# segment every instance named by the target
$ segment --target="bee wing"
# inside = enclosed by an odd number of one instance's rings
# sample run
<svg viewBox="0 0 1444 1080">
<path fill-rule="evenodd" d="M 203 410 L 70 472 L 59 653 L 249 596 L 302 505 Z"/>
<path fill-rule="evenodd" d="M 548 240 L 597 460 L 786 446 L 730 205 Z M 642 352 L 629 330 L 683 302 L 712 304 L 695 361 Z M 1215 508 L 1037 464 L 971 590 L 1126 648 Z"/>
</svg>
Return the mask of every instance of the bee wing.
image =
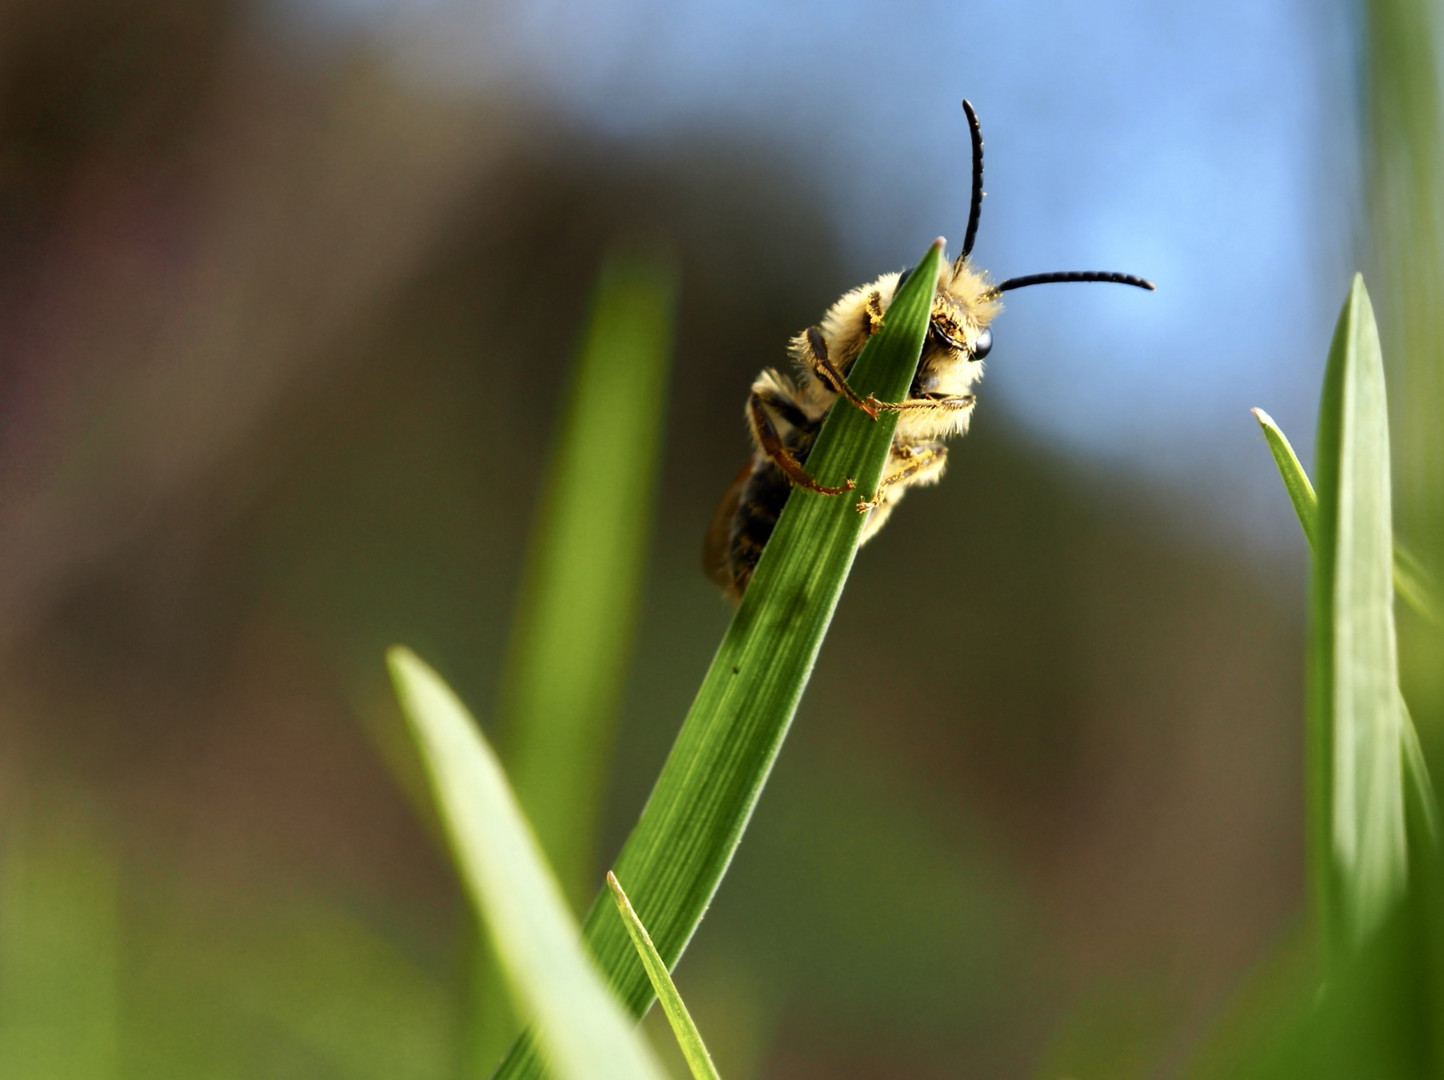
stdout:
<svg viewBox="0 0 1444 1080">
<path fill-rule="evenodd" d="M 731 535 L 733 522 L 744 490 L 754 471 L 755 465 L 750 460 L 737 474 L 714 513 L 704 540 L 702 555 L 703 568 L 709 579 L 731 594 L 735 592 L 736 586 L 731 570 Z"/>
</svg>

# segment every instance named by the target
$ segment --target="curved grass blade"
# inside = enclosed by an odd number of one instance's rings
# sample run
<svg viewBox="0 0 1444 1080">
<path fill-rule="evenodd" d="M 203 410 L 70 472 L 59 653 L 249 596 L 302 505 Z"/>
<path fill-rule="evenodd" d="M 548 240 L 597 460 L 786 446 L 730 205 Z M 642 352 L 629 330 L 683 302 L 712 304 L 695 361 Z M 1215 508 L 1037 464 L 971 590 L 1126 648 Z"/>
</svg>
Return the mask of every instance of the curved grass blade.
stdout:
<svg viewBox="0 0 1444 1080">
<path fill-rule="evenodd" d="M 1267 412 L 1255 407 L 1252 412 L 1262 429 L 1308 543 L 1314 547 L 1318 516 L 1317 499 L 1313 486 L 1286 436 Z M 1438 625 L 1444 626 L 1444 613 L 1437 600 L 1437 589 L 1424 568 L 1413 555 L 1396 543 L 1393 552 L 1393 580 L 1397 595 L 1419 614 Z"/>
<path fill-rule="evenodd" d="M 1402 728 L 1393 606 L 1392 561 L 1393 556 L 1387 407 L 1382 359 L 1373 312 L 1361 276 L 1356 275 L 1336 328 L 1324 382 L 1318 432 L 1318 521 L 1311 583 L 1309 759 L 1312 900 L 1328 950 L 1362 941 L 1378 924 L 1403 891 L 1407 876 Z"/>
<path fill-rule="evenodd" d="M 1444 609 L 1440 603 L 1438 586 L 1427 570 L 1410 551 L 1395 543 L 1393 573 L 1396 592 L 1414 611 L 1437 626 L 1444 627 Z"/>
<path fill-rule="evenodd" d="M 854 557 L 864 521 L 852 496 L 827 497 L 795 487 L 638 822 L 615 863 L 616 874 L 630 882 L 631 898 L 667 966 L 675 965 L 724 875 L 791 722 Z M 917 367 L 942 257 L 942 241 L 933 244 L 889 308 L 882 329 L 871 339 L 848 376 L 858 393 L 894 402 L 903 398 Z M 855 478 L 859 494 L 876 491 L 896 423 L 896 413 L 883 412 L 876 421 L 845 405 L 832 410 L 808 459 L 808 469 L 825 485 Z M 586 940 L 617 993 L 638 1018 L 654 1000 L 651 983 L 604 890 L 585 920 Z M 528 1035 L 514 1046 L 496 1075 L 507 1080 L 543 1075 Z"/>
<path fill-rule="evenodd" d="M 1397 695 L 1397 707 L 1400 713 L 1403 763 L 1406 777 L 1412 788 L 1421 821 L 1430 841 L 1437 844 L 1439 836 L 1438 803 L 1419 736 L 1401 690 Z"/>
<path fill-rule="evenodd" d="M 657 953 L 653 943 L 614 874 L 608 871 L 607 881 L 617 908 L 650 979 L 655 992 L 695 1080 L 720 1080 L 709 1053 L 672 980 L 666 964 Z"/>
<path fill-rule="evenodd" d="M 1263 432 L 1307 541 L 1312 549 L 1316 544 L 1318 501 L 1313 487 L 1290 442 L 1270 415 L 1261 408 L 1253 408 L 1252 412 Z"/>
<path fill-rule="evenodd" d="M 1263 431 L 1308 542 L 1313 548 L 1318 528 L 1318 501 L 1313 487 L 1288 439 L 1269 414 L 1256 407 L 1253 412 Z M 1436 805 L 1433 788 L 1412 719 L 1396 679 L 1394 688 L 1406 774 L 1418 797 L 1423 824 L 1432 839 L 1438 832 Z M 1432 592 L 1425 573 L 1402 548 L 1395 544 L 1393 550 L 1393 579 L 1396 593 L 1423 615 L 1439 622 L 1441 617 L 1431 601 Z"/>
<path fill-rule="evenodd" d="M 472 901 L 484 921 L 520 1006 L 533 1019 L 556 1075 L 567 1079 L 663 1080 L 665 1074 L 580 947 L 577 928 L 494 756 L 466 709 L 439 677 L 408 649 L 391 648 L 387 658 L 394 685 L 424 761 L 457 865 Z"/>
</svg>

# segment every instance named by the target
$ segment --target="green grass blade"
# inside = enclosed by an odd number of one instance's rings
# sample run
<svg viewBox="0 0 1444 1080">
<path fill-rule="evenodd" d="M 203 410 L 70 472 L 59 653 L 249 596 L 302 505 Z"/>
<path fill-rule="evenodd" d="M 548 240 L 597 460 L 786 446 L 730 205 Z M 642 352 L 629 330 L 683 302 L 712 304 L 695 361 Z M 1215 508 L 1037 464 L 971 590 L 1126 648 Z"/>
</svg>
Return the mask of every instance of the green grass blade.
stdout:
<svg viewBox="0 0 1444 1080">
<path fill-rule="evenodd" d="M 1400 714 L 1402 746 L 1405 774 L 1416 798 L 1416 803 L 1423 826 L 1431 842 L 1437 844 L 1439 833 L 1437 800 L 1425 757 L 1416 728 L 1406 702 L 1401 691 L 1397 696 L 1397 708 Z"/>
<path fill-rule="evenodd" d="M 652 513 L 663 414 L 675 284 L 668 266 L 656 255 L 617 253 L 603 265 L 546 494 L 533 539 L 499 712 L 514 789 L 569 899 L 578 907 L 591 899 L 595 834 L 627 664 L 630 657 Z"/>
<path fill-rule="evenodd" d="M 638 822 L 615 863 L 616 873 L 630 883 L 631 898 L 667 965 L 674 965 L 698 924 L 729 863 L 792 719 L 856 551 L 864 520 L 853 496 L 829 497 L 794 489 Z M 880 330 L 869 343 L 848 377 L 858 393 L 893 401 L 902 399 L 917 367 L 942 257 L 941 244 L 934 244 L 895 299 Z M 886 412 L 876 422 L 855 408 L 833 408 L 808 459 L 808 468 L 825 485 L 855 477 L 860 493 L 872 493 L 881 477 L 896 419 Z M 592 907 L 585 924 L 586 938 L 603 971 L 633 1014 L 640 1017 L 654 998 L 650 981 L 604 891 Z M 513 1049 L 496 1076 L 510 1079 L 543 1075 L 526 1036 Z"/>
<path fill-rule="evenodd" d="M 1311 588 L 1309 756 L 1312 900 L 1328 945 L 1359 942 L 1376 926 L 1403 889 L 1407 873 L 1401 725 L 1393 612 L 1391 505 L 1387 407 L 1381 350 L 1372 309 L 1361 277 L 1357 275 L 1337 325 L 1326 372 L 1320 412 L 1317 455 L 1319 514 Z"/>
<path fill-rule="evenodd" d="M 1269 414 L 1259 407 L 1251 410 L 1262 429 L 1306 538 L 1311 547 L 1315 544 L 1318 511 L 1315 491 L 1288 439 Z M 1422 565 L 1406 550 L 1396 543 L 1393 552 L 1393 577 L 1396 594 L 1419 614 L 1439 625 L 1444 625 L 1444 613 L 1437 599 L 1437 590 Z"/>
<path fill-rule="evenodd" d="M 1316 542 L 1318 509 L 1315 491 L 1290 442 L 1270 415 L 1261 408 L 1254 408 L 1252 412 L 1261 427 L 1307 541 L 1312 548 Z"/>
<path fill-rule="evenodd" d="M 1431 0 L 1371 0 L 1361 6 L 1363 132 L 1366 137 L 1367 191 L 1372 250 L 1370 277 L 1380 294 L 1380 318 L 1391 346 L 1390 375 L 1394 392 L 1394 466 L 1396 521 L 1414 549 L 1437 574 L 1444 565 L 1444 431 L 1439 422 L 1440 403 L 1444 398 L 1444 307 L 1438 300 L 1444 289 L 1444 68 L 1440 45 L 1441 9 Z M 1405 650 L 1406 681 L 1414 695 L 1430 743 L 1444 730 L 1444 695 L 1435 674 L 1444 640 L 1435 628 L 1406 628 L 1418 642 Z"/>
<path fill-rule="evenodd" d="M 618 911 L 646 970 L 655 992 L 695 1080 L 721 1080 L 701 1036 L 672 980 L 666 964 L 658 954 L 651 939 L 614 874 L 609 871 L 606 878 Z"/>
<path fill-rule="evenodd" d="M 1444 607 L 1440 604 L 1438 588 L 1426 569 L 1411 552 L 1395 543 L 1393 570 L 1396 592 L 1414 611 L 1438 626 L 1444 626 Z"/>
<path fill-rule="evenodd" d="M 472 902 L 484 920 L 519 1004 L 535 1023 L 555 1073 L 567 1080 L 602 1078 L 661 1080 L 664 1074 L 629 1018 L 607 989 L 581 947 L 577 927 L 518 806 L 496 758 L 462 704 L 435 673 L 407 649 L 393 647 L 387 658 L 395 688 L 426 766 L 456 862 Z"/>
<path fill-rule="evenodd" d="M 0 850 L 0 1076 L 105 1080 L 121 1074 L 123 1000 L 121 994 L 123 930 L 119 867 L 114 856 L 77 805 L 43 822 L 35 821 L 32 807 L 18 811 L 10 802 Z"/>
</svg>

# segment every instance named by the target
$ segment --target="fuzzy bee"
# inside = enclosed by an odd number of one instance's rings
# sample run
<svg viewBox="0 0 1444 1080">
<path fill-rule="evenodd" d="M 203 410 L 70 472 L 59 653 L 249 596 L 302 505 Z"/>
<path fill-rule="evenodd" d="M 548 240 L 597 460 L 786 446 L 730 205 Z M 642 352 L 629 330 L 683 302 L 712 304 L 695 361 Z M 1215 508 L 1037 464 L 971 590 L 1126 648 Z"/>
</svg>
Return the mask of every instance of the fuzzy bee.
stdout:
<svg viewBox="0 0 1444 1080">
<path fill-rule="evenodd" d="M 936 483 L 946 464 L 946 439 L 967 432 L 975 399 L 971 389 L 983 373 L 983 360 L 992 346 L 990 324 L 1002 309 L 1000 294 L 1020 287 L 1053 282 L 1114 282 L 1152 290 L 1152 283 L 1133 275 L 1090 271 L 1053 272 L 1007 279 L 997 284 L 969 262 L 981 211 L 983 142 L 975 110 L 964 100 L 972 146 L 972 186 L 969 218 L 961 253 L 951 265 L 944 263 L 934 296 L 929 325 L 915 377 L 903 402 L 890 403 L 858 397 L 846 377 L 910 271 L 888 273 L 845 294 L 831 306 L 819 324 L 797 334 L 789 343 L 793 374 L 767 369 L 753 383 L 744 412 L 754 448 L 752 460 L 740 471 L 716 512 L 704 546 L 704 564 L 709 576 L 735 599 L 743 593 L 794 484 L 824 495 L 842 495 L 856 486 L 849 479 L 843 487 L 821 486 L 803 466 L 829 410 L 840 397 L 875 418 L 881 410 L 897 411 L 898 422 L 880 484 L 872 498 L 857 502 L 858 512 L 870 514 L 862 532 L 862 543 L 876 534 L 908 487 Z"/>
</svg>

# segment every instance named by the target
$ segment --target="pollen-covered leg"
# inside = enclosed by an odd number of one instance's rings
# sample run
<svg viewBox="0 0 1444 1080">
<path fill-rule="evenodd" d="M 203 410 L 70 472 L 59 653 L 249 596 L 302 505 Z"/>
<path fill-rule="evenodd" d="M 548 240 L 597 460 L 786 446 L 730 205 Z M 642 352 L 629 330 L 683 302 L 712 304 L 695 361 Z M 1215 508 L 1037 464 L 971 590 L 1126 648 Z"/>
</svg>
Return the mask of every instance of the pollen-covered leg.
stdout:
<svg viewBox="0 0 1444 1080">
<path fill-rule="evenodd" d="M 795 406 L 784 400 L 779 402 L 771 401 L 755 388 L 748 398 L 747 414 L 753 437 L 757 445 L 772 462 L 795 483 L 809 490 L 826 495 L 838 495 L 855 488 L 855 482 L 849 477 L 841 487 L 828 487 L 815 480 L 792 455 L 784 443 L 767 411 L 769 405 L 795 411 Z"/>
<path fill-rule="evenodd" d="M 803 336 L 806 344 L 805 356 L 814 375 L 833 392 L 844 398 L 876 420 L 878 411 L 871 394 L 865 402 L 849 385 L 844 375 L 831 360 L 826 339 L 817 327 L 810 327 Z"/>
<path fill-rule="evenodd" d="M 947 449 L 940 441 L 895 445 L 890 455 L 887 469 L 880 481 L 877 491 L 871 500 L 859 500 L 856 508 L 860 514 L 879 509 L 888 501 L 888 490 L 899 484 L 927 484 L 936 482 L 945 466 Z M 864 539 L 882 523 L 878 520 L 876 525 L 869 521 L 870 530 Z"/>
<path fill-rule="evenodd" d="M 869 338 L 882 326 L 884 313 L 880 293 L 874 289 L 868 296 L 864 310 L 864 337 Z"/>
</svg>

